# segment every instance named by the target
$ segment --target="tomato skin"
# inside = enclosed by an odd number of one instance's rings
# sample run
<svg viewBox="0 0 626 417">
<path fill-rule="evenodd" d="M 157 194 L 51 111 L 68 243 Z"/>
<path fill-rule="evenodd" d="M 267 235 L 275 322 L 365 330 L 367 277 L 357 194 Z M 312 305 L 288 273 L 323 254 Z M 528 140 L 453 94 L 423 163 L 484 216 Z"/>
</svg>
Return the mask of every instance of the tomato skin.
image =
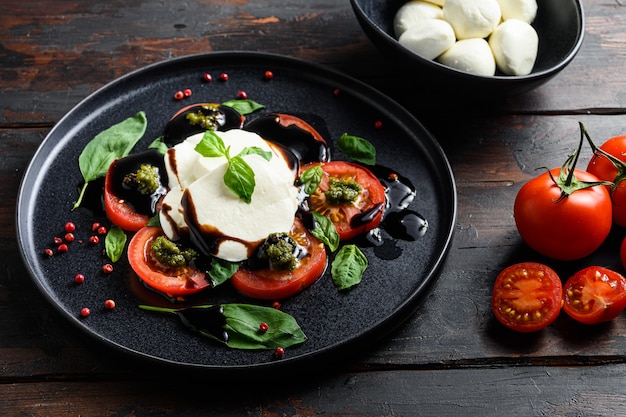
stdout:
<svg viewBox="0 0 626 417">
<path fill-rule="evenodd" d="M 626 306 L 626 278 L 617 272 L 598 266 L 592 266 L 579 271 L 567 280 L 563 288 L 564 303 L 563 310 L 571 317 L 577 321 L 586 324 L 594 324 L 611 321 L 621 313 Z"/>
<path fill-rule="evenodd" d="M 532 262 L 526 262 L 509 266 L 499 273 L 494 284 L 491 305 L 494 316 L 506 327 L 518 332 L 533 332 L 543 329 L 553 322 L 559 315 L 562 305 L 562 287 L 560 279 L 556 272 L 546 265 Z"/>
<path fill-rule="evenodd" d="M 134 232 L 138 231 L 148 223 L 150 219 L 149 216 L 136 212 L 128 203 L 118 197 L 112 190 L 111 168 L 109 170 L 105 178 L 105 183 L 104 187 L 103 198 L 106 216 L 111 222 L 124 230 Z"/>
<path fill-rule="evenodd" d="M 596 186 L 575 191 L 568 196 L 557 202 L 561 194 L 561 190 L 553 181 L 547 171 L 524 184 L 517 194 L 514 205 L 514 215 L 517 228 L 524 241 L 535 251 L 550 258 L 566 261 L 580 259 L 592 253 L 604 242 L 610 231 L 612 224 L 612 207 L 609 193 L 605 186 Z M 596 177 L 588 172 L 577 169 L 573 172 L 580 181 L 599 181 Z M 550 171 L 554 177 L 558 177 L 560 169 L 554 169 Z"/>
<path fill-rule="evenodd" d="M 179 269 L 165 268 L 159 265 L 152 257 L 149 253 L 151 244 L 159 236 L 164 234 L 159 227 L 146 226 L 141 229 L 134 235 L 129 244 L 128 249 L 128 258 L 130 266 L 143 282 L 150 287 L 168 296 L 173 297 L 185 296 L 193 294 L 203 290 L 211 285 L 204 272 L 190 266 Z"/>
<path fill-rule="evenodd" d="M 242 267 L 231 277 L 231 283 L 242 294 L 252 298 L 266 300 L 281 300 L 292 296 L 300 292 L 315 282 L 325 272 L 327 261 L 327 255 L 324 245 L 307 231 L 301 220 L 296 218 L 290 235 L 300 244 L 304 246 L 308 255 L 300 261 L 299 267 L 293 271 L 275 271 L 268 268 L 255 270 Z"/>
<path fill-rule="evenodd" d="M 384 207 L 386 201 L 385 188 L 380 182 L 377 177 L 366 168 L 358 164 L 342 161 L 329 161 L 331 162 L 309 164 L 302 167 L 301 172 L 316 165 L 320 165 L 324 173 L 321 183 L 315 193 L 309 197 L 310 209 L 330 218 L 334 225 L 342 241 L 349 240 L 378 226 L 382 220 Z M 328 190 L 330 177 L 356 181 L 363 189 L 358 205 L 350 204 L 331 205 L 326 202 L 324 192 Z M 367 221 L 359 221 L 357 216 L 369 213 L 374 215 L 368 217 Z"/>
<path fill-rule="evenodd" d="M 620 177 L 617 169 L 613 163 L 606 157 L 596 152 L 589 162 L 587 167 L 587 171 L 596 176 L 598 179 L 615 183 L 613 190 L 611 191 L 611 195 L 613 206 L 613 222 L 622 227 L 626 227 L 626 181 L 623 181 L 625 177 Z M 626 134 L 608 139 L 605 143 L 600 146 L 602 150 L 622 161 L 626 162 Z M 606 186 L 608 190 L 612 186 Z"/>
</svg>

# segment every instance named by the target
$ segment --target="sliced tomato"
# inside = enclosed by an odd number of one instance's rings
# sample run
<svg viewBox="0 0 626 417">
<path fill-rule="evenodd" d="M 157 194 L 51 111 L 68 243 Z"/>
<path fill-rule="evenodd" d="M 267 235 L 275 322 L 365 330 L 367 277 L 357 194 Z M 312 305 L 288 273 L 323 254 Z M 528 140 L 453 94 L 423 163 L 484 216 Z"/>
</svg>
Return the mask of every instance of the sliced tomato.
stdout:
<svg viewBox="0 0 626 417">
<path fill-rule="evenodd" d="M 150 253 L 150 249 L 152 244 L 157 237 L 163 235 L 162 230 L 158 227 L 145 226 L 134 235 L 129 244 L 128 251 L 129 264 L 133 270 L 144 283 L 155 290 L 171 297 L 187 296 L 198 292 L 210 286 L 210 283 L 204 272 L 195 268 L 190 266 L 179 268 L 169 268 L 159 263 Z"/>
<path fill-rule="evenodd" d="M 541 330 L 553 322 L 559 314 L 563 303 L 562 295 L 563 291 L 560 279 L 556 272 L 547 266 L 539 263 L 526 262 L 506 267 L 498 276 L 495 282 L 492 295 L 492 310 L 495 316 L 504 326 L 519 332 L 531 332 Z"/>
<path fill-rule="evenodd" d="M 323 244 L 308 232 L 300 219 L 296 218 L 290 234 L 304 249 L 306 256 L 300 260 L 297 268 L 293 271 L 276 271 L 268 268 L 262 269 L 249 269 L 243 266 L 232 276 L 231 281 L 234 287 L 241 293 L 252 298 L 267 300 L 277 300 L 290 297 L 302 291 L 316 281 L 324 272 L 326 268 L 327 255 Z"/>
<path fill-rule="evenodd" d="M 595 324 L 612 320 L 620 314 L 626 306 L 626 278 L 617 272 L 598 266 L 590 266 L 576 273 L 563 285 L 564 303 L 563 309 L 570 317 L 584 324 Z"/>
<path fill-rule="evenodd" d="M 358 164 L 342 161 L 332 161 L 319 164 L 309 164 L 302 167 L 301 172 L 316 165 L 320 165 L 324 173 L 323 177 L 318 188 L 309 198 L 310 211 L 315 211 L 331 220 L 336 228 L 341 240 L 348 240 L 377 227 L 381 222 L 386 201 L 385 188 L 375 175 L 366 168 Z M 353 181 L 357 182 L 362 188 L 361 194 L 355 203 L 333 204 L 327 201 L 325 193 L 329 188 L 330 178 Z"/>
<path fill-rule="evenodd" d="M 103 197 L 106 216 L 111 222 L 124 230 L 133 232 L 137 231 L 143 227 L 149 222 L 150 218 L 149 216 L 136 212 L 125 200 L 119 198 L 112 190 L 112 186 L 111 173 L 106 173 Z"/>
</svg>

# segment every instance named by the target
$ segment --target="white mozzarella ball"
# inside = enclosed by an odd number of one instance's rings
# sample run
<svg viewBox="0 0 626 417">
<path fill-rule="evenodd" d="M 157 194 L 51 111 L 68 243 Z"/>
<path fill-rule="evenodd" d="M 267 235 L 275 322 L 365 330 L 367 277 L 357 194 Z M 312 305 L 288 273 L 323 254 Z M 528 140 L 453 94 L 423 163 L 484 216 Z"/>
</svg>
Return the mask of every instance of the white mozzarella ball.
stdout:
<svg viewBox="0 0 626 417">
<path fill-rule="evenodd" d="M 454 44 L 456 40 L 453 29 L 450 24 L 443 20 L 435 19 L 426 19 L 419 24 L 404 32 L 399 39 L 400 44 L 419 55 L 427 59 L 433 59 L 440 55 Z"/>
<path fill-rule="evenodd" d="M 536 0 L 497 0 L 500 6 L 503 20 L 514 19 L 518 19 L 530 24 L 534 21 L 538 8 Z"/>
<path fill-rule="evenodd" d="M 532 26 L 523 21 L 515 19 L 509 19 L 500 24 L 489 38 L 489 43 L 498 69 L 508 75 L 528 75 L 532 70 L 536 60 L 538 48 L 538 35 Z"/>
<path fill-rule="evenodd" d="M 489 76 L 494 76 L 496 67 L 494 57 L 486 40 L 482 38 L 473 38 L 458 41 L 444 53 L 438 57 L 438 61 L 445 65 L 459 70 L 478 75 Z"/>
<path fill-rule="evenodd" d="M 421 0 L 412 0 L 402 6 L 395 15 L 394 20 L 394 30 L 396 38 L 398 38 L 406 31 L 410 28 L 417 25 L 422 21 L 426 19 L 443 19 L 442 8 L 430 2 Z"/>
<path fill-rule="evenodd" d="M 501 10 L 497 0 L 447 0 L 442 8 L 444 19 L 448 21 L 453 27 L 458 40 L 473 38 L 486 38 L 495 29 L 500 22 L 501 18 Z"/>
</svg>

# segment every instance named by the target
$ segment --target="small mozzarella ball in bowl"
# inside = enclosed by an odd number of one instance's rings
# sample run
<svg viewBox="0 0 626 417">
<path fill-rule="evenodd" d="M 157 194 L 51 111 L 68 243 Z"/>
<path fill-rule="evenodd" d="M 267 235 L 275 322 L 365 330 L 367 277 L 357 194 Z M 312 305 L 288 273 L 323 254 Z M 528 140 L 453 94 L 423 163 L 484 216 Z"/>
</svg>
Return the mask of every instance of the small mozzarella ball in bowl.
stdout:
<svg viewBox="0 0 626 417">
<path fill-rule="evenodd" d="M 495 60 L 490 47 L 486 40 L 482 38 L 472 38 L 457 41 L 454 45 L 436 59 L 442 64 L 458 70 L 478 75 L 487 76 L 494 76 L 496 68 Z"/>
<path fill-rule="evenodd" d="M 401 35 L 399 39 L 399 43 L 408 49 L 427 59 L 433 59 L 437 57 L 454 45 L 456 41 L 454 31 L 449 23 L 443 20 L 437 19 L 425 19 L 419 24 L 410 28 Z"/>
<path fill-rule="evenodd" d="M 441 7 L 428 1 L 422 0 L 411 0 L 402 6 L 395 15 L 394 20 L 394 31 L 397 39 L 407 30 L 412 27 L 417 25 L 426 19 L 443 19 L 443 13 Z"/>
<path fill-rule="evenodd" d="M 538 7 L 536 0 L 497 0 L 500 6 L 503 20 L 514 19 L 521 20 L 529 24 L 533 22 L 536 16 Z"/>
<path fill-rule="evenodd" d="M 497 0 L 446 0 L 442 8 L 444 19 L 452 25 L 458 40 L 474 38 L 486 38 L 497 26 L 501 20 L 501 10 Z"/>
<path fill-rule="evenodd" d="M 501 72 L 507 75 L 526 75 L 530 74 L 534 66 L 538 50 L 538 36 L 534 28 L 529 24 L 523 21 L 516 19 L 508 19 L 499 25 L 491 35 L 488 42 L 494 56 L 497 67 Z"/>
</svg>

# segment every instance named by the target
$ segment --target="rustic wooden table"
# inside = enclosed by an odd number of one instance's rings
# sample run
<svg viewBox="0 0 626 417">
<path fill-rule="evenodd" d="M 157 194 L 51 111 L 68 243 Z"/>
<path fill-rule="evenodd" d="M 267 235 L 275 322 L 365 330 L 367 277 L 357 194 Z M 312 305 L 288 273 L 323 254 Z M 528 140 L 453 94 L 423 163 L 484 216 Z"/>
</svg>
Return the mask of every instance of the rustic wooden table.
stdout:
<svg viewBox="0 0 626 417">
<path fill-rule="evenodd" d="M 4 416 L 223 416 L 326 415 L 331 416 L 430 415 L 585 415 L 626 415 L 626 315 L 608 324 L 589 327 L 578 325 L 562 314 L 552 326 L 534 335 L 520 335 L 505 330 L 494 320 L 490 308 L 491 287 L 499 270 L 517 261 L 540 259 L 524 246 L 513 223 L 512 206 L 517 190 L 541 166 L 559 166 L 578 141 L 578 121 L 583 121 L 597 142 L 626 132 L 626 9 L 620 1 L 585 1 L 586 37 L 578 56 L 557 78 L 533 92 L 503 101 L 473 105 L 415 91 L 403 71 L 394 68 L 369 42 L 356 21 L 348 1 L 292 0 L 159 2 L 146 0 L 116 1 L 0 1 L 0 255 L 0 414 Z M 366 82 L 398 101 L 416 116 L 441 143 L 451 163 L 458 186 L 458 216 L 451 250 L 439 277 L 419 311 L 391 336 L 359 353 L 342 366 L 265 382 L 225 381 L 209 377 L 170 377 L 154 370 L 139 369 L 79 334 L 55 312 L 33 285 L 18 251 L 15 222 L 16 195 L 25 169 L 44 137 L 62 116 L 91 92 L 120 76 L 145 65 L 188 54 L 227 50 L 263 51 L 288 55 L 323 64 Z M 604 248 L 609 264 L 619 265 L 616 244 L 624 233 L 619 229 Z M 551 264 L 564 274 L 582 265 L 584 261 L 573 264 Z"/>
</svg>

